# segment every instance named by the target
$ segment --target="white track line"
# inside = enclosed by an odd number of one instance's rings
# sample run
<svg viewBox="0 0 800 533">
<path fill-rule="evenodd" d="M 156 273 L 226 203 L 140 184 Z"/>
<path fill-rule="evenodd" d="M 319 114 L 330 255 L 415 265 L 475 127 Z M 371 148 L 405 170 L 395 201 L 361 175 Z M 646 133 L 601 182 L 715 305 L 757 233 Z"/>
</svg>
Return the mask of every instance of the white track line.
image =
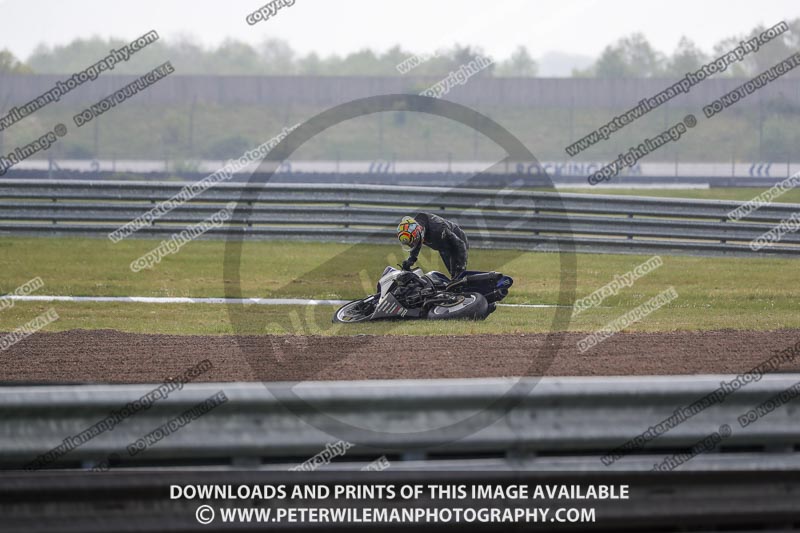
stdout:
<svg viewBox="0 0 800 533">
<path fill-rule="evenodd" d="M 131 303 L 178 304 L 245 304 L 268 305 L 340 305 L 346 303 L 346 300 L 326 300 L 292 299 L 246 298 L 241 299 L 233 298 L 201 298 L 179 297 L 110 297 L 100 296 L 94 297 L 76 296 L 8 295 L 7 298 L 17 301 L 29 301 L 52 302 L 60 301 L 69 302 L 108 302 Z"/>
<path fill-rule="evenodd" d="M 497 304 L 498 306 L 503 307 L 508 307 L 529 308 L 571 308 L 574 306 L 562 306 L 554 304 Z"/>
<path fill-rule="evenodd" d="M 267 305 L 342 305 L 350 300 L 323 300 L 287 298 L 283 299 L 261 298 L 201 298 L 179 297 L 135 297 L 77 296 L 23 295 L 7 295 L 2 297 L 13 301 L 44 302 L 106 302 L 129 303 L 178 304 L 244 304 Z M 560 306 L 548 304 L 497 304 L 506 307 L 533 308 L 554 308 Z"/>
</svg>

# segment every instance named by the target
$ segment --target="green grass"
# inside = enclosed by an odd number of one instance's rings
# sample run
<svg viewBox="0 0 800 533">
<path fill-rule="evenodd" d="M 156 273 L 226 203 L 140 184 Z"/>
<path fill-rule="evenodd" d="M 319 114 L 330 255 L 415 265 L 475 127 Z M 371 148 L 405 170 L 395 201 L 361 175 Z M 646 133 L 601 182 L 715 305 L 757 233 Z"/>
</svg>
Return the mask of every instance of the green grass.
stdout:
<svg viewBox="0 0 800 533">
<path fill-rule="evenodd" d="M 674 286 L 680 297 L 629 328 L 633 331 L 800 328 L 800 315 L 797 311 L 800 289 L 795 281 L 798 264 L 795 260 L 663 256 L 663 266 L 603 302 L 602 307 L 586 310 L 569 323 L 569 331 L 594 331 L 669 287 Z M 0 331 L 11 331 L 53 306 L 61 318 L 46 328 L 49 332 L 76 329 L 112 329 L 134 332 L 190 334 L 269 333 L 311 334 L 442 334 L 547 332 L 552 325 L 555 309 L 501 308 L 484 323 L 419 321 L 335 327 L 330 323 L 333 307 L 255 306 L 237 307 L 231 311 L 224 305 L 17 302 L 14 307 L 0 311 Z M 225 242 L 196 240 L 149 270 L 134 274 L 128 267 L 133 260 L 155 247 L 158 241 L 131 239 L 116 244 L 104 239 L 1 238 L 0 243 L 0 293 L 9 292 L 37 275 L 46 283 L 36 294 L 84 296 L 173 296 L 222 297 L 229 293 L 238 295 L 235 281 L 224 277 Z M 373 292 L 376 279 L 387 264 L 393 265 L 403 259 L 397 246 L 272 242 L 247 242 L 242 249 L 241 296 L 353 299 Z M 559 255 L 510 251 L 472 250 L 469 267 L 480 270 L 499 270 L 514 277 L 516 282 L 505 303 L 558 303 L 560 267 Z M 647 256 L 578 254 L 576 272 L 577 298 L 585 296 L 645 261 Z M 436 255 L 422 253 L 422 268 L 444 270 Z"/>
</svg>

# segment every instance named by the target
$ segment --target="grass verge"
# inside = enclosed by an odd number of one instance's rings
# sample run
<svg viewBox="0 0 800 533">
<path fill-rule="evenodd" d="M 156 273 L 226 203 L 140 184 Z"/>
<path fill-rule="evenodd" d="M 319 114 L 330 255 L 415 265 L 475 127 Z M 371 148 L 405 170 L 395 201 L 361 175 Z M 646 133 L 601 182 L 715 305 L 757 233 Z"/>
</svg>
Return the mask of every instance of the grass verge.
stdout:
<svg viewBox="0 0 800 533">
<path fill-rule="evenodd" d="M 627 331 L 655 331 L 737 329 L 767 330 L 800 327 L 797 305 L 800 289 L 793 281 L 798 263 L 794 260 L 663 256 L 663 265 L 602 302 L 602 306 L 584 311 L 569 324 L 570 331 L 595 331 L 671 286 L 680 297 L 632 326 Z M 549 331 L 554 309 L 501 308 L 483 323 L 418 321 L 334 327 L 329 323 L 334 307 L 248 306 L 233 330 L 226 305 L 109 303 L 17 302 L 13 307 L 0 310 L 0 331 L 11 331 L 53 306 L 61 318 L 44 330 L 113 329 L 132 332 L 188 334 L 273 333 L 298 334 L 425 334 L 518 333 Z M 162 296 L 223 297 L 234 282 L 223 275 L 224 241 L 194 241 L 149 270 L 135 273 L 128 268 L 132 261 L 158 245 L 158 241 L 131 239 L 115 244 L 103 239 L 61 238 L 0 238 L 0 293 L 10 292 L 37 275 L 46 283 L 36 294 L 83 296 Z M 241 295 L 245 297 L 356 299 L 373 291 L 378 275 L 387 264 L 394 265 L 403 259 L 397 246 L 349 245 L 335 243 L 249 242 L 242 246 Z M 499 270 L 515 278 L 515 284 L 505 303 L 554 304 L 558 301 L 560 266 L 559 255 L 527 252 L 472 250 L 469 267 L 479 270 Z M 581 299 L 647 260 L 649 256 L 578 254 L 577 259 L 577 297 Z M 422 268 L 444 270 L 436 254 L 422 253 Z"/>
</svg>

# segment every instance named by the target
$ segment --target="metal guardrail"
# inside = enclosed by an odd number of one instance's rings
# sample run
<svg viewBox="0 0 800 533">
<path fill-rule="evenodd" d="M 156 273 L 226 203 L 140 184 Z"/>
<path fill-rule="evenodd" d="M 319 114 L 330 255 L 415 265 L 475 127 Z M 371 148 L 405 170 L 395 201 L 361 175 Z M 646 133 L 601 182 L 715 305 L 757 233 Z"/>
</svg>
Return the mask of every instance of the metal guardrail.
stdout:
<svg viewBox="0 0 800 533">
<path fill-rule="evenodd" d="M 774 204 L 762 207 L 741 221 L 728 221 L 728 213 L 740 206 L 740 202 L 482 189 L 452 189 L 437 187 L 399 187 L 371 185 L 289 184 L 279 183 L 257 184 L 219 183 L 136 233 L 142 237 L 164 237 L 209 217 L 233 200 L 243 207 L 226 226 L 212 229 L 205 235 L 211 238 L 239 234 L 248 238 L 324 240 L 354 242 L 392 242 L 394 226 L 401 216 L 420 210 L 435 212 L 458 222 L 469 234 L 472 246 L 487 248 L 511 248 L 555 252 L 569 242 L 582 252 L 615 253 L 665 253 L 711 255 L 800 257 L 800 234 L 786 233 L 779 244 L 754 252 L 747 244 L 800 210 L 800 204 Z M 104 236 L 178 193 L 186 184 L 164 182 L 0 180 L 0 234 L 83 235 Z"/>
<path fill-rule="evenodd" d="M 615 485 L 629 485 L 631 500 L 569 500 L 539 499 L 532 502 L 501 498 L 460 501 L 462 507 L 500 509 L 522 505 L 549 508 L 551 517 L 557 508 L 566 506 L 596 509 L 595 522 L 555 524 L 560 531 L 639 532 L 643 531 L 680 532 L 690 531 L 754 533 L 793 531 L 800 515 L 797 503 L 798 478 L 795 472 L 762 471 L 751 473 L 710 472 L 693 475 L 645 474 L 634 477 L 611 474 L 593 477 L 584 473 L 574 475 L 526 471 L 479 473 L 470 472 L 402 471 L 332 473 L 325 471 L 309 475 L 290 472 L 234 471 L 176 469 L 172 471 L 95 472 L 23 473 L 0 476 L 0 514 L 3 518 L 3 531 L 8 533 L 51 532 L 89 533 L 115 531 L 157 532 L 228 531 L 263 531 L 268 528 L 261 522 L 220 523 L 219 517 L 212 525 L 201 525 L 195 518 L 196 509 L 206 500 L 170 499 L 170 485 L 237 486 L 244 485 L 285 485 L 289 491 L 293 485 L 367 484 L 474 485 Z M 378 499 L 346 500 L 307 500 L 301 503 L 257 499 L 251 500 L 209 500 L 216 507 L 266 507 L 274 509 L 297 506 L 402 508 L 411 505 L 425 509 L 441 507 L 442 503 L 425 498 L 401 503 Z M 269 523 L 268 531 L 354 531 L 384 529 L 388 531 L 432 531 L 432 526 L 423 521 L 415 524 L 374 524 L 369 529 L 362 524 L 342 522 L 321 524 L 298 520 L 292 523 Z M 554 531 L 554 524 L 544 523 L 503 524 L 499 527 L 487 527 L 483 524 L 468 524 L 467 531 Z M 435 531 L 451 531 L 460 526 L 447 527 Z"/>
<path fill-rule="evenodd" d="M 119 453 L 126 466 L 184 463 L 231 465 L 246 464 L 263 468 L 300 463 L 339 439 L 355 444 L 343 459 L 353 463 L 386 454 L 394 457 L 426 461 L 428 467 L 471 468 L 510 466 L 537 470 L 626 471 L 649 470 L 666 455 L 688 449 L 725 423 L 734 431 L 723 443 L 723 450 L 694 457 L 681 470 L 756 469 L 767 466 L 800 471 L 800 411 L 789 406 L 780 407 L 749 426 L 740 429 L 737 417 L 798 383 L 800 375 L 774 373 L 740 388 L 647 444 L 643 449 L 605 467 L 600 457 L 720 387 L 720 382 L 732 380 L 732 376 L 626 377 L 598 377 L 337 382 L 188 384 L 61 456 L 49 466 L 76 467 L 102 462 L 110 453 Z M 5 468 L 20 467 L 61 444 L 67 437 L 77 435 L 152 390 L 155 385 L 80 385 L 62 386 L 0 387 L 0 464 Z M 221 390 L 229 400 L 133 457 L 127 458 L 126 448 L 151 431 Z"/>
<path fill-rule="evenodd" d="M 601 456 L 715 390 L 733 376 L 547 378 L 407 381 L 189 384 L 70 451 L 48 469 L 32 472 L 13 470 L 76 435 L 151 391 L 155 385 L 0 387 L 0 510 L 6 531 L 194 530 L 200 527 L 193 519 L 198 500 L 169 500 L 169 484 L 243 484 L 342 483 L 508 483 L 631 484 L 632 502 L 599 502 L 597 526 L 606 530 L 687 530 L 744 531 L 743 523 L 757 530 L 800 521 L 797 493 L 800 488 L 800 410 L 783 405 L 744 429 L 736 423 L 739 416 L 799 382 L 800 375 L 773 374 L 745 386 L 663 434 L 640 451 L 605 467 Z M 131 459 L 126 447 L 221 390 L 229 401 L 164 437 Z M 695 456 L 671 472 L 648 472 L 668 456 L 686 451 L 726 422 L 734 431 L 718 448 Z M 307 479 L 287 471 L 341 440 L 355 445 Z M 389 469 L 366 477 L 356 471 L 385 453 Z M 112 453 L 121 459 L 107 472 L 89 472 L 94 465 L 106 463 Z M 293 523 L 295 530 L 315 526 Z M 254 522 L 241 528 L 264 527 Z"/>
</svg>

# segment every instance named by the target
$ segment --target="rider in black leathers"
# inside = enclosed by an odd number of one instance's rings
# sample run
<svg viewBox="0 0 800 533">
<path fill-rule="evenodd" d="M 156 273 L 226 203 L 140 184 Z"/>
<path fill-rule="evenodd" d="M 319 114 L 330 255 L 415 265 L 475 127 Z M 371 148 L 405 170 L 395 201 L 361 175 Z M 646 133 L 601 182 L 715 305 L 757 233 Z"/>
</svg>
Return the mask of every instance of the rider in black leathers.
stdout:
<svg viewBox="0 0 800 533">
<path fill-rule="evenodd" d="M 398 228 L 398 237 L 403 245 L 409 250 L 410 255 L 402 264 L 403 270 L 409 270 L 417 260 L 420 251 L 423 244 L 438 251 L 448 271 L 453 279 L 466 270 L 469 246 L 467 237 L 462 229 L 453 222 L 431 213 L 417 213 L 413 218 L 405 216 Z"/>
</svg>

